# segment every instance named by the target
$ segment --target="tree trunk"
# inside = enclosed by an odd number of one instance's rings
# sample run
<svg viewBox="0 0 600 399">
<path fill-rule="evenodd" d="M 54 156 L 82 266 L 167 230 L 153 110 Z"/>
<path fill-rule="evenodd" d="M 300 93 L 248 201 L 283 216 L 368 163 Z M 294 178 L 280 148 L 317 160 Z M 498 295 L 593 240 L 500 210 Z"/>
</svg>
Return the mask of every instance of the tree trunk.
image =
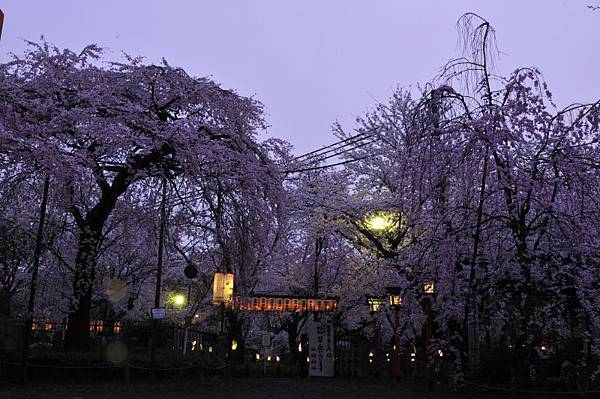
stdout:
<svg viewBox="0 0 600 399">
<path fill-rule="evenodd" d="M 73 290 L 71 308 L 66 339 L 66 349 L 87 350 L 89 346 L 89 325 L 92 301 L 92 297 L 98 251 L 104 226 L 115 206 L 118 199 L 127 189 L 133 178 L 132 174 L 128 171 L 118 172 L 110 186 L 103 180 L 100 185 L 102 194 L 97 204 L 83 217 L 76 207 L 72 207 L 72 213 L 79 228 L 79 237 L 75 265 L 75 272 L 73 282 Z"/>
<path fill-rule="evenodd" d="M 101 229 L 94 229 L 89 226 L 85 226 L 80 232 L 76 258 L 75 271 L 73 283 L 73 300 L 71 313 L 69 315 L 69 320 L 66 338 L 66 346 L 69 349 L 80 350 L 85 350 L 89 349 L 89 325 L 92 301 L 92 295 L 95 276 L 96 259 L 101 233 Z"/>
</svg>

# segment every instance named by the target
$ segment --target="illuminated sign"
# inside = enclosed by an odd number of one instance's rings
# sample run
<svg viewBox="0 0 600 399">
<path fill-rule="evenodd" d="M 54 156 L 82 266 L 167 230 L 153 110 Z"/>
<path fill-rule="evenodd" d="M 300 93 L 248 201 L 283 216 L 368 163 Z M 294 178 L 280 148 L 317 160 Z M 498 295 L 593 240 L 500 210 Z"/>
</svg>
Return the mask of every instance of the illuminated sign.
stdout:
<svg viewBox="0 0 600 399">
<path fill-rule="evenodd" d="M 308 320 L 307 325 L 309 340 L 309 376 L 334 377 L 334 344 L 333 327 L 331 323 L 326 323 L 322 321 L 316 321 Z"/>
</svg>

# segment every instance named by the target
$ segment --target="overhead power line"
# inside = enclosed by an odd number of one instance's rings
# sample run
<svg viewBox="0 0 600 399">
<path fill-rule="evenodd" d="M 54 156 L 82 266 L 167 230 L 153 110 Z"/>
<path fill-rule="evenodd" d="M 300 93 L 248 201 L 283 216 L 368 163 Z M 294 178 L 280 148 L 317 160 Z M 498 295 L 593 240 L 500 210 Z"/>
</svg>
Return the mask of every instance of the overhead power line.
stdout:
<svg viewBox="0 0 600 399">
<path fill-rule="evenodd" d="M 325 169 L 346 164 L 355 162 L 377 155 L 375 154 L 370 154 L 372 155 L 367 155 L 357 158 L 355 158 L 336 163 L 332 164 L 317 166 L 298 169 L 288 170 L 284 170 L 283 173 L 298 173 L 302 172 L 318 170 Z"/>
<path fill-rule="evenodd" d="M 286 174 L 295 173 L 325 169 L 356 162 L 373 156 L 376 154 L 371 154 L 338 162 L 332 164 L 320 165 L 317 164 L 325 161 L 325 160 L 337 157 L 341 155 L 346 154 L 377 141 L 381 138 L 373 134 L 373 130 L 369 130 L 355 135 L 294 158 L 292 160 L 301 160 L 282 172 Z"/>
<path fill-rule="evenodd" d="M 310 159 L 331 151 L 335 151 L 337 148 L 332 148 L 333 147 L 337 147 L 343 144 L 342 146 L 349 145 L 362 140 L 372 136 L 368 135 L 373 131 L 367 131 L 347 138 L 326 146 L 320 148 L 307 153 L 296 157 L 291 160 L 295 161 L 303 158 Z M 331 148 L 333 149 L 327 150 Z"/>
</svg>

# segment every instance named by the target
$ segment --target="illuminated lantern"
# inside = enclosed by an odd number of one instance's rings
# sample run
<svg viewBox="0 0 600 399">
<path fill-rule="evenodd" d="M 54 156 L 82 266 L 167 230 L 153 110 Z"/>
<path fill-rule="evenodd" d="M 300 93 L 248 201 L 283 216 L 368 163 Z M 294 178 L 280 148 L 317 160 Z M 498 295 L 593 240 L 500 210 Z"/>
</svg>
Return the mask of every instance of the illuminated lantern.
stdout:
<svg viewBox="0 0 600 399">
<path fill-rule="evenodd" d="M 277 298 L 275 302 L 275 310 L 279 311 L 283 311 L 284 309 L 284 302 L 282 298 Z"/>
<path fill-rule="evenodd" d="M 435 283 L 432 281 L 427 281 L 423 283 L 423 292 L 426 294 L 434 294 L 435 292 Z"/>
<path fill-rule="evenodd" d="M 213 304 L 219 304 L 224 303 L 230 305 L 232 301 L 233 297 L 234 281 L 234 276 L 231 272 L 226 274 L 221 272 L 217 272 L 214 274 L 213 289 Z"/>
<path fill-rule="evenodd" d="M 252 300 L 251 310 L 260 310 L 260 306 L 259 302 L 261 300 L 257 297 L 253 297 Z"/>
<path fill-rule="evenodd" d="M 122 330 L 122 323 L 120 322 L 115 322 L 113 328 L 113 332 L 116 334 L 120 334 Z"/>
<path fill-rule="evenodd" d="M 231 348 L 234 352 L 236 350 L 238 345 L 236 340 L 232 340 L 231 347 Z"/>
<path fill-rule="evenodd" d="M 52 330 L 53 326 L 53 324 L 51 323 L 45 323 L 44 325 L 44 329 L 47 331 Z"/>
<path fill-rule="evenodd" d="M 293 311 L 292 304 L 292 300 L 289 298 L 285 298 L 283 301 L 283 305 L 284 311 Z"/>
<path fill-rule="evenodd" d="M 31 324 L 31 328 L 33 332 L 34 331 L 37 330 L 38 326 L 38 324 L 34 322 Z"/>
<path fill-rule="evenodd" d="M 299 307 L 297 311 L 299 312 L 303 312 L 307 310 L 307 300 L 305 299 L 301 299 L 299 302 Z"/>
<path fill-rule="evenodd" d="M 309 299 L 308 302 L 308 311 L 316 311 L 316 300 L 312 299 Z"/>
<path fill-rule="evenodd" d="M 265 297 L 261 297 L 260 300 L 259 310 L 266 310 L 267 304 L 267 298 Z"/>
<path fill-rule="evenodd" d="M 213 304 L 219 304 L 224 302 L 224 294 L 225 278 L 225 274 L 217 271 L 214 275 L 213 286 Z"/>
<path fill-rule="evenodd" d="M 379 309 L 383 302 L 381 298 L 377 297 L 367 297 L 367 304 L 369 305 L 369 309 L 372 314 L 376 313 Z"/>
<path fill-rule="evenodd" d="M 393 294 L 389 296 L 389 302 L 391 307 L 400 306 L 402 303 L 402 298 L 401 296 L 396 294 Z"/>
<path fill-rule="evenodd" d="M 300 301 L 297 299 L 292 299 L 291 302 L 292 311 L 298 312 L 300 307 Z"/>
<path fill-rule="evenodd" d="M 233 273 L 228 273 L 225 275 L 224 292 L 224 300 L 226 303 L 230 302 L 233 296 L 234 284 L 234 277 Z"/>
</svg>

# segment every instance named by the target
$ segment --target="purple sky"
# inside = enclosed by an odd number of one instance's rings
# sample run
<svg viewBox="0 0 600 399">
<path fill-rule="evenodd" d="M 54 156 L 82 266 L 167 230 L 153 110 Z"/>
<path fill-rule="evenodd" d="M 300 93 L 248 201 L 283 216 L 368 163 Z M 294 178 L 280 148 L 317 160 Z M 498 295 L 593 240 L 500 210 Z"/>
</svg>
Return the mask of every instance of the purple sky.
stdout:
<svg viewBox="0 0 600 399">
<path fill-rule="evenodd" d="M 270 127 L 267 134 L 288 139 L 299 154 L 334 141 L 330 127 L 337 118 L 349 130 L 354 126 L 354 118 L 379 101 L 386 101 L 395 85 L 406 86 L 427 82 L 443 63 L 457 54 L 457 33 L 454 22 L 466 11 L 476 12 L 488 19 L 496 27 L 498 46 L 503 55 L 498 64 L 499 73 L 507 75 L 517 66 L 538 66 L 544 74 L 559 106 L 574 102 L 592 101 L 600 98 L 600 11 L 591 11 L 585 5 L 600 4 L 600 0 L 526 0 L 478 1 L 472 0 L 306 1 L 241 1 L 113 0 L 93 1 L 71 0 L 0 0 L 5 19 L 0 49 L 0 62 L 6 61 L 8 52 L 21 52 L 24 47 L 22 39 L 37 40 L 42 34 L 58 46 L 79 49 L 92 42 L 111 49 L 110 57 L 117 58 L 121 50 L 156 61 L 162 57 L 198 76 L 210 75 L 227 88 L 234 88 L 242 95 L 253 95 L 265 104 Z"/>
</svg>

